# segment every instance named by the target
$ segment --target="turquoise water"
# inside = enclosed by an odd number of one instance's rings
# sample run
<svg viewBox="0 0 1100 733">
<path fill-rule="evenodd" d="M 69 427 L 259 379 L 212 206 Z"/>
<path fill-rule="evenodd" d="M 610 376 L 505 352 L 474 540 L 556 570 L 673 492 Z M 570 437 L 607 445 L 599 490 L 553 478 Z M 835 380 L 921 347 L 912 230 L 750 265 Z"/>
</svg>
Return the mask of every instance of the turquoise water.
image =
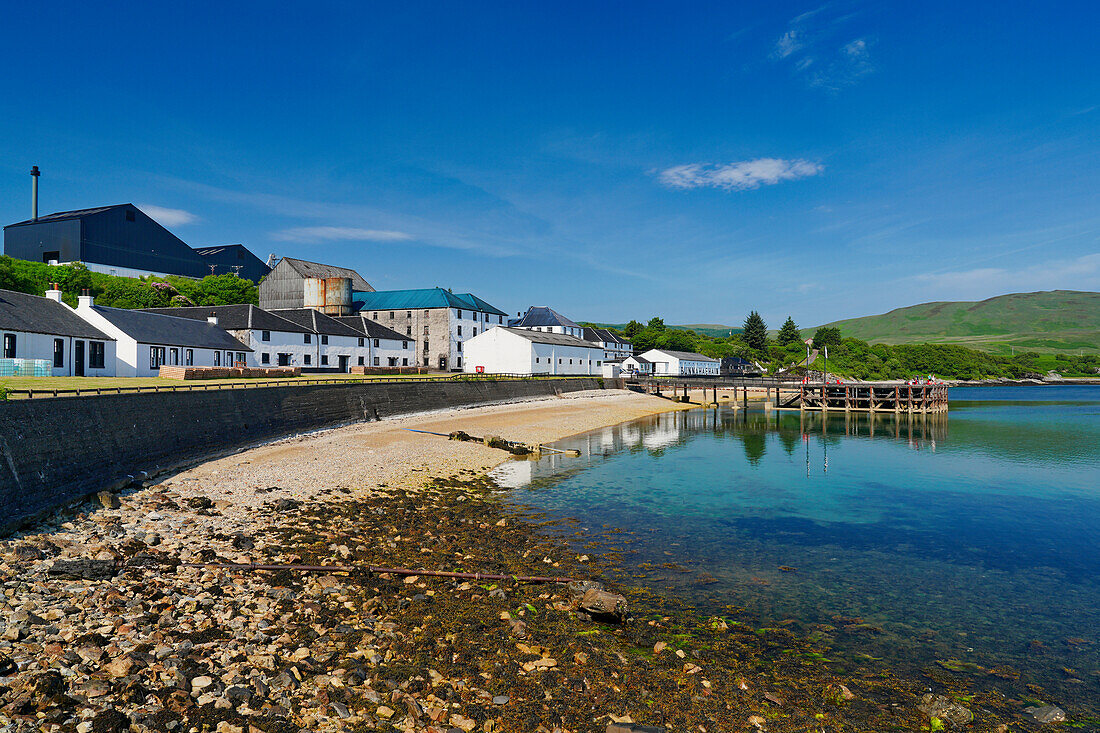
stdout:
<svg viewBox="0 0 1100 733">
<path fill-rule="evenodd" d="M 974 685 L 995 687 L 1014 699 L 1058 704 L 1079 715 L 1100 716 L 1100 386 L 953 388 L 949 415 L 908 418 L 705 410 L 665 414 L 582 435 L 556 445 L 583 451 L 580 458 L 562 456 L 506 464 L 495 476 L 517 500 L 556 517 L 574 517 L 593 535 L 610 526 L 631 532 L 617 537 L 629 569 L 654 589 L 685 595 L 704 608 L 741 607 L 749 619 L 763 626 L 782 624 L 820 639 L 837 669 L 883 665 L 917 675 L 961 676 Z"/>
</svg>

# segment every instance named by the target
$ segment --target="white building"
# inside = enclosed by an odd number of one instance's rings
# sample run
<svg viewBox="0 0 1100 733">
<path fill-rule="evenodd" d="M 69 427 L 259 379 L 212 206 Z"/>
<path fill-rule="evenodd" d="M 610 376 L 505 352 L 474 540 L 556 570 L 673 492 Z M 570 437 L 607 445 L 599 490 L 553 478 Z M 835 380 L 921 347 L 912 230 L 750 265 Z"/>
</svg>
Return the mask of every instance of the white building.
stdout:
<svg viewBox="0 0 1100 733">
<path fill-rule="evenodd" d="M 576 323 L 547 306 L 530 306 L 526 312 L 508 322 L 508 327 L 551 333 L 557 333 L 583 339 L 585 329 Z"/>
<path fill-rule="evenodd" d="M 711 358 L 698 353 L 655 349 L 650 349 L 639 356 L 652 363 L 654 375 L 687 376 L 719 376 L 720 360 Z"/>
<path fill-rule="evenodd" d="M 498 326 L 482 333 L 466 341 L 465 371 L 469 373 L 483 372 L 492 373 L 570 375 L 600 375 L 602 371 L 603 351 L 601 347 L 573 336 L 549 332 Z"/>
<path fill-rule="evenodd" d="M 609 329 L 590 327 L 584 327 L 582 339 L 598 344 L 604 349 L 605 361 L 618 361 L 630 357 L 633 353 L 633 346 L 629 339 L 619 335 Z"/>
<path fill-rule="evenodd" d="M 378 368 L 417 367 L 415 341 L 411 336 L 401 334 L 361 315 L 338 317 L 335 320 L 356 330 L 366 337 L 366 342 L 369 348 L 369 355 L 359 362 L 357 366 L 380 367 Z"/>
<path fill-rule="evenodd" d="M 116 343 L 108 334 L 79 317 L 73 310 L 61 302 L 61 292 L 55 285 L 44 297 L 0 289 L 0 332 L 2 339 L 0 358 L 4 363 L 3 374 L 8 375 L 26 369 L 34 375 L 34 360 L 46 361 L 51 376 L 114 376 Z"/>
<path fill-rule="evenodd" d="M 91 295 L 80 295 L 75 313 L 99 330 L 116 340 L 116 375 L 122 377 L 141 377 L 158 376 L 160 366 L 232 367 L 236 364 L 253 365 L 252 349 L 231 336 L 222 328 L 211 322 L 144 311 L 96 306 Z"/>
<path fill-rule="evenodd" d="M 318 339 L 314 338 L 314 331 L 250 304 L 233 305 L 153 309 L 145 309 L 150 312 L 205 321 L 212 317 L 216 319 L 216 324 L 242 343 L 250 347 L 253 353 L 248 361 L 250 366 L 310 367 L 318 362 Z"/>
<path fill-rule="evenodd" d="M 654 368 L 654 364 L 646 358 L 639 356 L 630 356 L 622 360 L 621 367 L 621 373 L 625 376 L 648 376 L 653 374 Z"/>
<path fill-rule="evenodd" d="M 303 327 L 312 333 L 303 333 L 303 340 L 305 344 L 313 343 L 316 348 L 315 356 L 307 355 L 302 368 L 307 371 L 333 371 L 341 373 L 349 372 L 351 366 L 368 364 L 370 353 L 366 335 L 362 332 L 312 308 L 297 308 L 272 310 L 268 312 Z"/>
</svg>

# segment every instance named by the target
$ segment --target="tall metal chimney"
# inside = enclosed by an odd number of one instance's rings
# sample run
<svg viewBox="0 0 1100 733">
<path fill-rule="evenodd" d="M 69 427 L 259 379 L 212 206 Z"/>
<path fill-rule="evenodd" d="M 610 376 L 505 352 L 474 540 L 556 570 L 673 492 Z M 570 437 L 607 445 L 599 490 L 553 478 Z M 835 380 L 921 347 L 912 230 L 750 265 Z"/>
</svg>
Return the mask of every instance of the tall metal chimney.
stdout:
<svg viewBox="0 0 1100 733">
<path fill-rule="evenodd" d="M 32 182 L 32 220 L 38 220 L 38 180 L 40 173 L 38 166 L 34 165 L 31 170 Z"/>
</svg>

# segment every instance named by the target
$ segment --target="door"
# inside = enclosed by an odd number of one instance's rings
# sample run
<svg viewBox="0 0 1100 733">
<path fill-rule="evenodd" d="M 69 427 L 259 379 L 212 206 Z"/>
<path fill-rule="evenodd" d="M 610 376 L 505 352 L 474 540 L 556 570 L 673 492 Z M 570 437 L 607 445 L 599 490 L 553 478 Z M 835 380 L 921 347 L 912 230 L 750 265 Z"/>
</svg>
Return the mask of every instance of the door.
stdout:
<svg viewBox="0 0 1100 733">
<path fill-rule="evenodd" d="M 339 364 L 339 368 L 340 372 L 345 373 L 349 371 L 349 366 L 350 356 L 346 355 L 338 355 Z"/>
<path fill-rule="evenodd" d="M 74 375 L 80 377 L 85 376 L 85 342 L 77 339 L 74 343 L 73 357 Z"/>
<path fill-rule="evenodd" d="M 290 359 L 291 355 L 288 353 L 278 353 L 277 358 L 277 362 L 278 366 L 283 367 L 290 365 Z"/>
</svg>

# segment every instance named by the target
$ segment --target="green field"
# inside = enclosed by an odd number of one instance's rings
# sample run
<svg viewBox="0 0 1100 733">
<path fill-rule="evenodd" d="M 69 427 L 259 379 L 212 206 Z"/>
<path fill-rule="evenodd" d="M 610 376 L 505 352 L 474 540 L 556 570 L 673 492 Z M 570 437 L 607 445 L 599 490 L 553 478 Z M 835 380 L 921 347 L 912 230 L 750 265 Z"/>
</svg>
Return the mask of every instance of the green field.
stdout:
<svg viewBox="0 0 1100 733">
<path fill-rule="evenodd" d="M 842 336 L 857 338 L 870 343 L 899 344 L 932 343 L 955 344 L 996 354 L 1006 355 L 1028 351 L 1041 353 L 1100 354 L 1100 293 L 1056 290 L 1005 295 L 978 302 L 934 302 L 896 309 L 884 314 L 837 321 L 825 325 L 841 328 Z M 814 329 L 803 330 L 806 337 L 813 336 Z"/>
</svg>

